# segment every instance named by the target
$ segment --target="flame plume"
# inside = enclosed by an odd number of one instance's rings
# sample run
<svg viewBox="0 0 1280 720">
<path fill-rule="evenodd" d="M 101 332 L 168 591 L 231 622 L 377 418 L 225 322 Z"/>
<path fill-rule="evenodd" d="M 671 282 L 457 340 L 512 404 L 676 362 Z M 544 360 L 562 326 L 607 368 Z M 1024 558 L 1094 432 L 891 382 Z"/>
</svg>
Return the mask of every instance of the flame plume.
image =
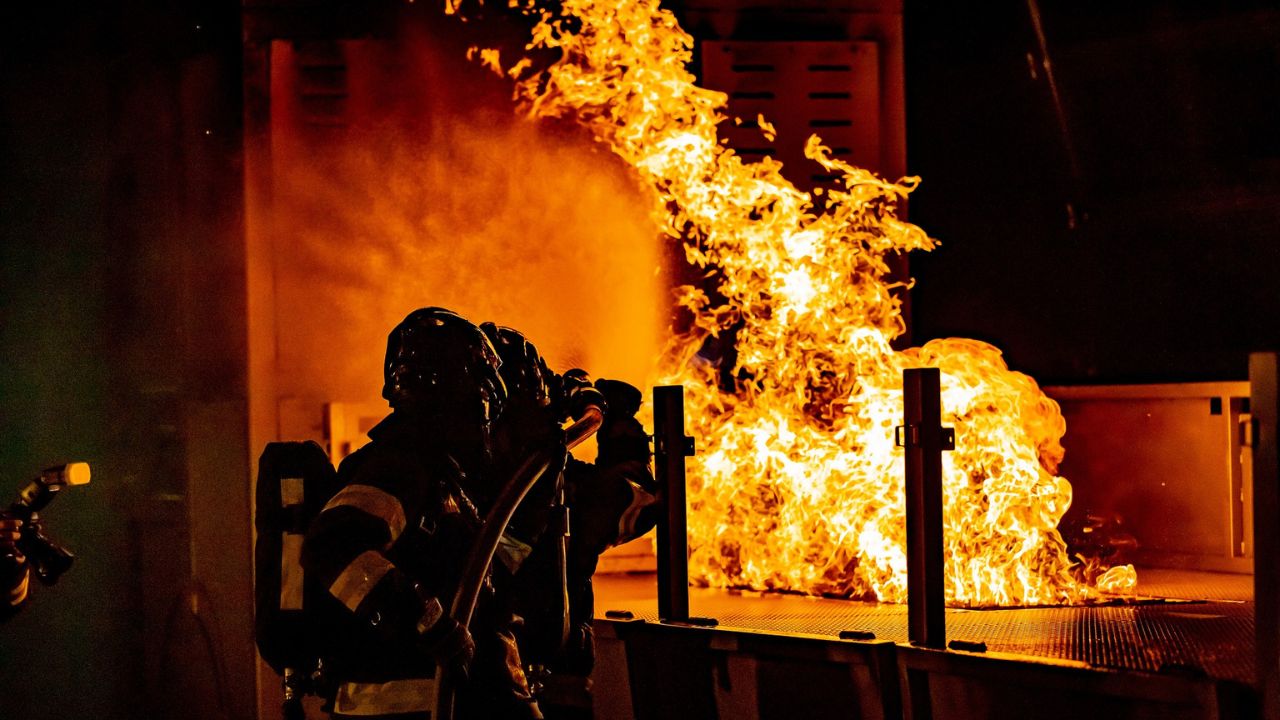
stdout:
<svg viewBox="0 0 1280 720">
<path fill-rule="evenodd" d="M 671 342 L 664 381 L 684 383 L 692 431 L 705 451 L 692 462 L 689 496 L 690 569 L 696 583 L 904 601 L 906 576 L 902 451 L 894 446 L 893 429 L 901 417 L 901 373 L 910 366 L 941 369 L 944 421 L 956 429 L 956 449 L 943 458 L 948 602 L 964 605 L 1056 604 L 1088 600 L 1099 591 L 1075 579 L 1057 524 L 1071 502 L 1071 485 L 1056 474 L 1065 426 L 1058 407 L 1029 376 L 1009 370 L 997 348 L 974 340 L 945 339 L 899 353 L 889 343 L 905 329 L 886 260 L 891 253 L 932 249 L 936 242 L 897 215 L 899 204 L 917 186 L 917 177 L 891 182 L 832 157 L 816 136 L 809 139 L 805 154 L 841 179 L 842 188 L 828 191 L 823 207 L 782 177 L 780 164 L 768 158 L 747 164 L 717 137 L 726 95 L 697 86 L 690 71 L 692 39 L 656 0 L 565 0 L 550 7 L 534 1 L 520 7 L 537 20 L 527 50 L 559 57 L 547 68 L 535 71 L 526 59 L 503 71 L 495 54 L 485 61 L 516 79 L 516 96 L 532 116 L 573 118 L 631 166 L 653 191 L 654 219 L 672 239 L 683 242 L 688 262 L 709 270 L 720 298 L 691 287 L 680 288 L 678 301 L 694 315 L 693 329 Z M 713 340 L 735 347 L 734 389 L 724 390 L 719 359 L 707 350 Z M 1132 590 L 1132 570 L 1109 574 L 1109 589 Z"/>
</svg>

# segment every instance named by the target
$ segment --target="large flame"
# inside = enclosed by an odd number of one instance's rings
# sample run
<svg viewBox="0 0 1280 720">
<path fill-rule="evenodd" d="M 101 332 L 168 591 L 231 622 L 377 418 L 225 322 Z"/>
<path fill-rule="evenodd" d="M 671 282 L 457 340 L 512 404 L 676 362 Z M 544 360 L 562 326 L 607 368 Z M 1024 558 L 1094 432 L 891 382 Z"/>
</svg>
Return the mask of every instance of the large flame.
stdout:
<svg viewBox="0 0 1280 720">
<path fill-rule="evenodd" d="M 627 163 L 654 189 L 654 216 L 670 237 L 682 242 L 689 262 L 709 270 L 719 297 L 682 287 L 679 301 L 695 316 L 691 331 L 674 340 L 666 357 L 664 381 L 685 384 L 688 416 L 703 452 L 692 461 L 689 492 L 690 569 L 695 580 L 709 585 L 786 590 L 902 602 L 907 594 L 902 451 L 893 444 L 893 429 L 902 416 L 901 379 L 903 368 L 934 367 L 941 369 L 944 421 L 956 429 L 956 449 L 943 459 L 948 602 L 967 605 L 1068 603 L 1089 599 L 1099 591 L 1075 579 L 1057 524 L 1072 500 L 1069 482 L 1056 475 L 1065 425 L 1057 405 L 1026 375 L 1009 370 L 997 348 L 975 340 L 945 339 L 899 353 L 890 344 L 905 329 L 886 260 L 891 253 L 931 249 L 935 243 L 919 228 L 898 218 L 898 207 L 919 181 L 913 177 L 891 182 L 832 157 L 817 136 L 809 139 L 805 154 L 841 179 L 842 189 L 828 191 L 821 206 L 783 177 L 776 161 L 745 162 L 717 137 L 726 95 L 698 87 L 690 71 L 692 39 L 656 0 L 563 0 L 551 10 L 534 1 L 523 7 L 537 21 L 527 50 L 558 53 L 558 60 L 540 71 L 523 59 L 504 71 L 517 80 L 517 96 L 534 116 L 574 118 Z M 1106 575 L 1108 590 L 1132 590 L 1131 567 Z M 487 64 L 503 72 L 495 52 L 479 53 Z M 736 356 L 713 350 L 731 346 Z"/>
</svg>

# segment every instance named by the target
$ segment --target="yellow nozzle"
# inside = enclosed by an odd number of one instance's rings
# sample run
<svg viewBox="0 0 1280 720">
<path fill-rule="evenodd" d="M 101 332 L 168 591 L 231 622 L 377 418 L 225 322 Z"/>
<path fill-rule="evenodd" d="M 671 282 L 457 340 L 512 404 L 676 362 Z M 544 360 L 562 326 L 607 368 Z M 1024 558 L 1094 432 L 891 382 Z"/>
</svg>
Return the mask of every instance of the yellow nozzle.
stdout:
<svg viewBox="0 0 1280 720">
<path fill-rule="evenodd" d="M 90 465 L 84 462 L 74 462 L 63 465 L 55 466 L 47 469 L 41 474 L 42 482 L 50 486 L 73 486 L 89 484 L 91 476 Z"/>
<path fill-rule="evenodd" d="M 91 477 L 90 465 L 85 462 L 74 462 L 66 465 L 64 471 L 65 484 L 73 486 L 89 484 Z"/>
</svg>

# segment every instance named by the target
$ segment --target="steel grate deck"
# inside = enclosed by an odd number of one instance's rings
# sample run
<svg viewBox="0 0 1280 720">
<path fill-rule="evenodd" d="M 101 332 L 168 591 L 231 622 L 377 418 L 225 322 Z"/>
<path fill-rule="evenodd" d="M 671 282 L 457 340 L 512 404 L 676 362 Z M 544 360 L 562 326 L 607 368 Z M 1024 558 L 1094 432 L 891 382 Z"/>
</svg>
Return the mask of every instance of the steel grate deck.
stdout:
<svg viewBox="0 0 1280 720">
<path fill-rule="evenodd" d="M 947 611 L 948 638 L 985 642 L 989 651 L 1084 662 L 1101 667 L 1147 671 L 1203 671 L 1213 678 L 1252 683 L 1254 676 L 1254 612 L 1251 576 L 1148 569 L 1139 571 L 1139 591 L 1142 595 L 1195 600 L 1203 602 L 1117 606 Z M 836 636 L 843 630 L 871 631 L 879 640 L 907 641 L 907 606 L 837 600 L 790 595 L 690 588 L 691 615 L 716 618 L 720 626 L 784 634 Z M 623 609 L 649 621 L 657 621 L 656 582 L 652 575 L 601 575 L 595 579 L 597 613 Z"/>
</svg>

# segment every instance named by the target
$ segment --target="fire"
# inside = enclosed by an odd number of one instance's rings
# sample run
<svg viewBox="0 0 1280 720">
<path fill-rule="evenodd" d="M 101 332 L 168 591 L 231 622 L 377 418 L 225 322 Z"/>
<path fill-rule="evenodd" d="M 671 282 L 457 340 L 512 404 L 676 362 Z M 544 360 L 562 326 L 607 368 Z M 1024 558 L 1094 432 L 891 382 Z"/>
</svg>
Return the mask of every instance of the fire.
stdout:
<svg viewBox="0 0 1280 720">
<path fill-rule="evenodd" d="M 693 40 L 655 0 L 630 0 L 618 3 L 566 0 L 550 10 L 533 1 L 523 9 L 537 21 L 528 50 L 558 52 L 558 61 L 535 73 L 526 62 L 514 71 L 517 97 L 532 116 L 576 118 L 653 188 L 653 217 L 671 238 L 682 242 L 688 261 L 712 274 L 719 298 L 689 286 L 679 290 L 679 302 L 694 315 L 693 329 L 670 342 L 662 382 L 685 384 L 689 422 L 703 452 L 691 462 L 689 496 L 690 569 L 696 583 L 904 601 L 906 576 L 902 451 L 893 444 L 893 429 L 902 416 L 901 370 L 932 366 L 941 369 L 944 421 L 956 429 L 956 449 L 943 458 L 948 602 L 967 606 L 1070 603 L 1097 597 L 1099 590 L 1075 579 L 1057 524 L 1071 502 L 1071 485 L 1056 473 L 1065 425 L 1057 405 L 1026 375 L 1009 370 L 997 348 L 974 340 L 944 339 L 899 353 L 890 344 L 905 328 L 886 259 L 893 253 L 932 249 L 936 242 L 897 214 L 918 178 L 892 182 L 832 157 L 816 136 L 808 139 L 806 155 L 843 180 L 821 202 L 784 179 L 776 161 L 745 162 L 717 137 L 727 96 L 698 86 L 689 70 Z M 1137 578 L 1129 566 L 1105 574 L 1108 592 L 1132 591 Z M 731 343 L 737 354 L 730 359 L 714 349 Z"/>
</svg>

